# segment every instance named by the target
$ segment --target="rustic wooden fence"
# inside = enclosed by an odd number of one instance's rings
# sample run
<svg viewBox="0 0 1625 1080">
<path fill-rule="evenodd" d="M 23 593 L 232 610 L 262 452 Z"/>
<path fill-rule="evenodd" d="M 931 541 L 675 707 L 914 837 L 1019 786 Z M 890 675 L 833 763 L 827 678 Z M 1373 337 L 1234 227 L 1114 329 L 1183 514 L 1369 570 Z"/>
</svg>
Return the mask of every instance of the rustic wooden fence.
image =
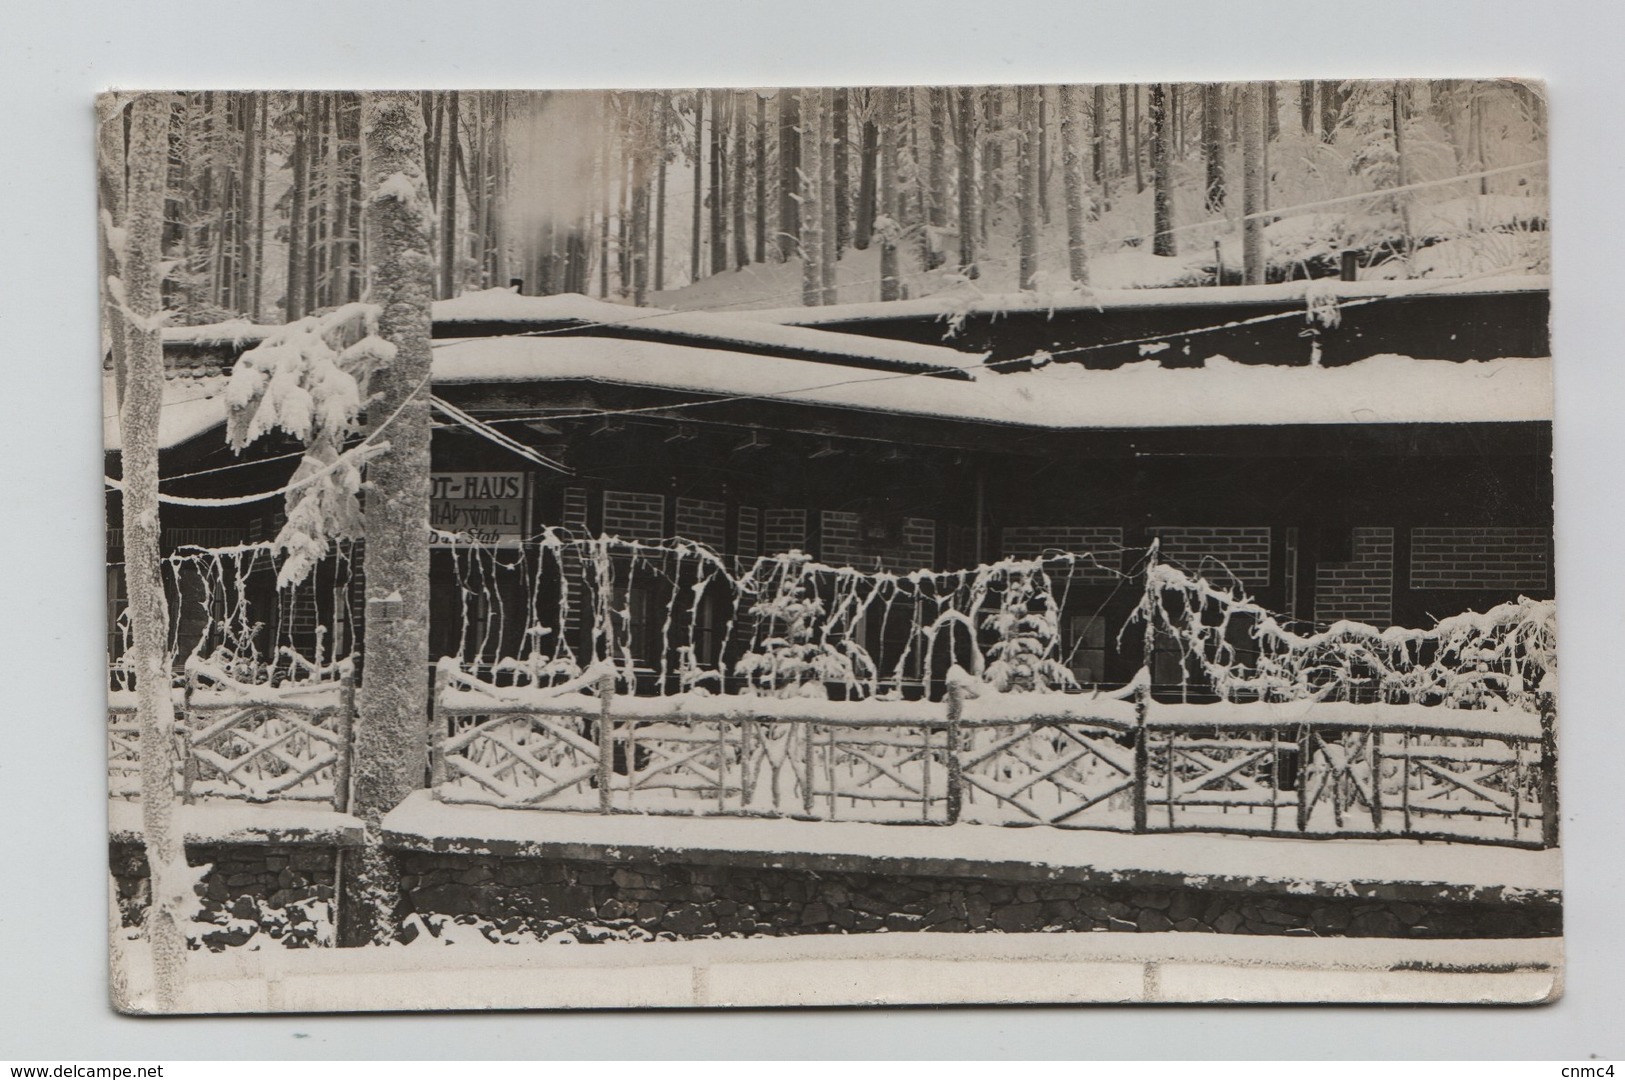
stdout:
<svg viewBox="0 0 1625 1080">
<path fill-rule="evenodd" d="M 347 676 L 340 682 L 294 687 L 291 691 L 223 692 L 201 689 L 191 680 L 177 697 L 175 742 L 176 794 L 188 804 L 201 797 L 239 799 L 257 803 L 288 801 L 327 803 L 341 811 L 347 804 L 351 730 L 354 713 L 354 687 Z M 132 798 L 140 794 L 139 728 L 133 691 L 116 691 L 109 700 L 108 759 L 110 796 Z"/>
<path fill-rule="evenodd" d="M 605 673 L 589 687 L 520 702 L 439 685 L 430 751 L 433 791 L 441 801 L 584 812 L 784 817 L 804 820 L 1029 825 L 1142 832 L 1213 831 L 1278 836 L 1436 839 L 1545 848 L 1557 844 L 1555 733 L 1551 696 L 1543 693 L 1540 712 L 1338 702 L 1167 704 L 1154 702 L 1143 678 L 1117 698 L 1067 694 L 981 695 L 956 681 L 943 702 L 831 702 L 808 699 L 691 696 L 646 698 L 616 695 L 614 677 Z"/>
</svg>

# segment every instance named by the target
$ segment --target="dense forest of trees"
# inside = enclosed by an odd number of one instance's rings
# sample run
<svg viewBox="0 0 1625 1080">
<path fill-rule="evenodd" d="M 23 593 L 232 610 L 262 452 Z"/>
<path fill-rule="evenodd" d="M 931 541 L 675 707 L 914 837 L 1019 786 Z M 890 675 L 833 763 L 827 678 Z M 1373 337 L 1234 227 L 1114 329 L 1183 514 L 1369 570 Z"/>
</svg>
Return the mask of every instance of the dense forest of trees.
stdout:
<svg viewBox="0 0 1625 1080">
<path fill-rule="evenodd" d="M 520 283 L 527 294 L 571 292 L 669 306 L 781 306 L 916 296 L 972 280 L 984 291 L 1043 289 L 1096 285 L 1196 284 L 1331 274 L 1343 249 L 1400 277 L 1521 265 L 1514 231 L 1544 228 L 1544 106 L 1538 91 L 1513 81 L 1430 81 L 582 92 L 448 91 L 419 94 L 434 221 L 437 295 Z M 363 290 L 360 94 L 308 92 L 178 94 L 171 109 L 164 251 L 176 268 L 165 281 L 165 302 L 190 324 L 237 318 L 276 323 L 359 298 Z M 1477 220 L 1426 211 L 1473 194 L 1534 196 Z M 1479 237 L 1468 259 L 1406 263 L 1418 251 L 1471 233 Z"/>
</svg>

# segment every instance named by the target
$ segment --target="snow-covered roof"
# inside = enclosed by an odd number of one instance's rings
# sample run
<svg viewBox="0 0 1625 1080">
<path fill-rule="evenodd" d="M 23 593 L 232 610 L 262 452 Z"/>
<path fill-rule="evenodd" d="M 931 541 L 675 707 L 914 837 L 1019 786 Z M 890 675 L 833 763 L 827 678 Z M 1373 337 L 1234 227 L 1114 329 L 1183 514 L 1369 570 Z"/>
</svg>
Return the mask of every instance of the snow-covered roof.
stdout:
<svg viewBox="0 0 1625 1080">
<path fill-rule="evenodd" d="M 737 312 L 735 317 L 804 327 L 823 323 L 906 317 L 944 317 L 1024 311 L 1061 311 L 1273 303 L 1304 303 L 1311 287 L 1319 298 L 1357 300 L 1366 298 L 1549 291 L 1549 275 L 1507 275 L 1458 281 L 1419 282 L 1412 280 L 1342 282 L 1334 279 L 1301 280 L 1261 285 L 1194 286 L 1175 288 L 1133 288 L 1080 290 L 1071 287 L 1006 294 L 984 294 L 967 285 L 911 300 L 844 304 L 815 307 L 784 307 Z"/>
<path fill-rule="evenodd" d="M 779 324 L 735 312 L 679 311 L 612 303 L 578 294 L 522 296 L 509 289 L 490 289 L 435 302 L 431 314 L 437 327 L 445 328 L 448 324 L 498 322 L 616 327 L 649 337 L 782 350 L 852 362 L 862 361 L 914 370 L 960 369 L 979 364 L 987 356 L 934 345 L 861 336 Z"/>
<path fill-rule="evenodd" d="M 169 326 L 162 329 L 162 339 L 166 344 L 197 343 L 226 343 L 241 344 L 259 342 L 282 327 L 278 325 L 255 324 L 247 320 L 238 319 L 215 323 L 193 326 Z"/>
<path fill-rule="evenodd" d="M 176 377 L 165 380 L 159 432 L 159 447 L 165 449 L 179 445 L 224 423 L 225 413 L 224 393 L 229 376 L 217 375 L 199 378 Z M 122 445 L 116 394 L 111 374 L 103 378 L 103 427 L 104 449 L 117 451 Z"/>
<path fill-rule="evenodd" d="M 869 411 L 1052 429 L 1550 420 L 1553 412 L 1550 361 L 1521 358 L 1458 362 L 1382 356 L 1335 368 L 1246 365 L 1215 356 L 1198 368 L 1164 368 L 1151 359 L 1112 370 L 1090 370 L 1078 365 L 1055 365 L 1027 372 L 956 381 L 857 371 L 838 373 L 823 364 L 751 356 L 666 343 L 589 338 L 508 337 L 441 341 L 435 355 L 435 384 L 572 381 L 667 389 L 707 397 L 758 397 Z"/>
</svg>

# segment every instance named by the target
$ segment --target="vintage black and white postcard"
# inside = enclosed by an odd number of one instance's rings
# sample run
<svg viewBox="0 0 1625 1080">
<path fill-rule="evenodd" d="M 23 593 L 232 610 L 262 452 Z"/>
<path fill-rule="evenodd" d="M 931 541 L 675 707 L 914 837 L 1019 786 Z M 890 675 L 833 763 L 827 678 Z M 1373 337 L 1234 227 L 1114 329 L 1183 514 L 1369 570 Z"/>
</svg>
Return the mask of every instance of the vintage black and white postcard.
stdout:
<svg viewBox="0 0 1625 1080">
<path fill-rule="evenodd" d="M 1562 945 L 1545 94 L 1535 82 L 1421 79 L 1380 81 L 427 92 L 130 92 L 98 101 L 107 509 L 109 925 L 114 1004 L 145 1013 L 980 1002 L 1542 1002 L 1561 993 Z"/>
</svg>

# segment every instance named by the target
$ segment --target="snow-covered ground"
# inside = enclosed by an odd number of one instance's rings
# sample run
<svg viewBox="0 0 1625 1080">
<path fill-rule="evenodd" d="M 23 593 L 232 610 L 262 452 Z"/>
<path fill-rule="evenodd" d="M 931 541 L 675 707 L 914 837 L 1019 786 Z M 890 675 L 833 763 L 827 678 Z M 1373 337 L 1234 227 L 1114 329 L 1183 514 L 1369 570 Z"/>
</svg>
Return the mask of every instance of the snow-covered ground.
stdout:
<svg viewBox="0 0 1625 1080">
<path fill-rule="evenodd" d="M 1205 834 L 1129 835 L 1102 831 L 967 825 L 907 828 L 884 824 L 728 817 L 686 817 L 555 813 L 436 802 L 428 791 L 417 791 L 386 817 L 383 828 L 411 846 L 438 850 L 573 851 L 592 849 L 611 854 L 685 852 L 685 858 L 745 860 L 756 866 L 808 865 L 817 860 L 860 858 L 883 873 L 886 866 L 929 874 L 927 867 L 1022 864 L 1052 876 L 1081 872 L 1116 881 L 1149 874 L 1178 877 L 1192 884 L 1215 886 L 1217 880 L 1273 883 L 1289 892 L 1334 891 L 1361 883 L 1418 886 L 1427 891 L 1452 891 L 1458 899 L 1480 890 L 1521 893 L 1558 891 L 1562 884 L 1560 850 L 1514 850 L 1488 845 L 1463 845 L 1396 840 L 1335 842 Z"/>
<path fill-rule="evenodd" d="M 236 951 L 187 954 L 187 980 L 177 1012 L 206 1013 L 422 1010 L 455 1007 L 468 1009 L 828 1006 L 865 1004 L 1155 1002 L 1539 1003 L 1561 994 L 1562 941 L 1554 938 L 1481 941 L 1295 938 L 1226 935 L 1106 934 L 873 934 L 635 943 L 440 946 L 435 942 L 390 948 Z M 130 986 L 125 1008 L 147 1012 L 152 1001 L 144 942 L 130 941 L 119 945 Z"/>
</svg>

